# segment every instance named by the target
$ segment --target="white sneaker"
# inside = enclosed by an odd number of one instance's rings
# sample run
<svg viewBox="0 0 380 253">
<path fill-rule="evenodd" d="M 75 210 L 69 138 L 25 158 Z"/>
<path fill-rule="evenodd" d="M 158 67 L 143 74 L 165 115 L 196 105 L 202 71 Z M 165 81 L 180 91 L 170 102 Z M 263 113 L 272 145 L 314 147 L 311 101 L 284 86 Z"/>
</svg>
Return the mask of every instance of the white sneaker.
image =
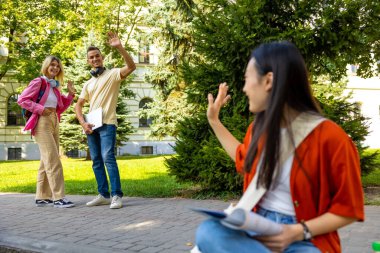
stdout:
<svg viewBox="0 0 380 253">
<path fill-rule="evenodd" d="M 112 209 L 118 209 L 122 207 L 122 198 L 116 195 L 112 197 L 112 201 L 110 207 Z"/>
<path fill-rule="evenodd" d="M 89 207 L 93 206 L 106 205 L 110 204 L 110 200 L 111 199 L 107 198 L 104 197 L 100 194 L 96 196 L 96 198 L 91 201 L 86 203 L 86 206 L 90 206 Z"/>
</svg>

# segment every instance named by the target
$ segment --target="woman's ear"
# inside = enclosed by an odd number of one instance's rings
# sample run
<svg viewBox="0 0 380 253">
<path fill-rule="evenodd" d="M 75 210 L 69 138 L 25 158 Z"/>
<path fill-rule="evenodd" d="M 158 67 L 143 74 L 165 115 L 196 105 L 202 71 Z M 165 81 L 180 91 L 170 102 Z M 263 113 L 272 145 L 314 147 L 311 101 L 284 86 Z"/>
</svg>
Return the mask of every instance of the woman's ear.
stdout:
<svg viewBox="0 0 380 253">
<path fill-rule="evenodd" d="M 265 89 L 267 92 L 271 91 L 273 82 L 273 72 L 268 72 L 265 76 L 265 82 L 264 86 L 265 84 Z"/>
</svg>

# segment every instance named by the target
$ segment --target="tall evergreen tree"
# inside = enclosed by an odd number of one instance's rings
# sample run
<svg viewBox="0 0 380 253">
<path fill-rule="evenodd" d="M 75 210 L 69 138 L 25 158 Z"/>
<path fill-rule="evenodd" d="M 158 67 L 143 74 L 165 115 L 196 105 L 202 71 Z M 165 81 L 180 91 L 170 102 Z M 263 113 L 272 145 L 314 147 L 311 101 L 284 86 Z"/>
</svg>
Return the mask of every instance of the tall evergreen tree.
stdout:
<svg viewBox="0 0 380 253">
<path fill-rule="evenodd" d="M 147 81 L 152 84 L 156 90 L 156 97 L 149 107 L 143 111 L 147 116 L 153 119 L 153 123 L 151 126 L 151 136 L 160 139 L 169 136 L 177 136 L 178 132 L 177 124 L 181 121 L 193 114 L 193 107 L 186 102 L 187 95 L 185 91 L 186 87 L 184 80 L 179 67 L 180 62 L 191 57 L 192 42 L 191 27 L 191 12 L 186 12 L 185 6 L 179 6 L 179 2 L 175 0 L 152 1 L 149 10 L 149 15 L 146 21 L 150 27 L 154 27 L 152 30 L 148 39 L 160 49 L 159 61 L 147 77 Z M 191 4 L 189 0 L 185 5 Z"/>
</svg>

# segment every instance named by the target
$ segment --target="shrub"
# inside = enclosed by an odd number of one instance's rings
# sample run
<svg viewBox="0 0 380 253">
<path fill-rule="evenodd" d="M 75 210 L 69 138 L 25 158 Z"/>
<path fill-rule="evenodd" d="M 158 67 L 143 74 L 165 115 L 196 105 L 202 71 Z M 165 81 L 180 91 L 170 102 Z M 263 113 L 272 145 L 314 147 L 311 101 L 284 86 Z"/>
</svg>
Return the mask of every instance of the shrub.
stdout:
<svg viewBox="0 0 380 253">
<path fill-rule="evenodd" d="M 242 177 L 236 172 L 234 163 L 224 150 L 208 125 L 207 119 L 205 113 L 193 118 L 188 118 L 181 122 L 179 126 L 179 134 L 174 148 L 178 156 L 173 156 L 165 161 L 169 169 L 170 174 L 175 176 L 178 181 L 185 182 L 190 181 L 201 185 L 203 189 L 214 192 L 231 191 L 241 191 L 242 187 Z M 242 140 L 248 122 L 241 117 L 226 117 L 224 123 L 228 126 L 234 125 L 230 130 L 238 139 Z"/>
</svg>

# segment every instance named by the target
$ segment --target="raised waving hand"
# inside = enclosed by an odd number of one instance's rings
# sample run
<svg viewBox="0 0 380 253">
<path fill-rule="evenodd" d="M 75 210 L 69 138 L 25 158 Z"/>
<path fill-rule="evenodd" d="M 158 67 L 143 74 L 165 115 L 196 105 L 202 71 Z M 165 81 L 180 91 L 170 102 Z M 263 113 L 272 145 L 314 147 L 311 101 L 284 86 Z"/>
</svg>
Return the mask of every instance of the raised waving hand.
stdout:
<svg viewBox="0 0 380 253">
<path fill-rule="evenodd" d="M 227 83 L 220 83 L 219 88 L 217 96 L 215 100 L 212 94 L 208 94 L 208 102 L 207 117 L 210 123 L 210 124 L 220 119 L 219 118 L 220 109 L 230 100 L 231 96 L 227 95 L 228 89 Z"/>
</svg>

